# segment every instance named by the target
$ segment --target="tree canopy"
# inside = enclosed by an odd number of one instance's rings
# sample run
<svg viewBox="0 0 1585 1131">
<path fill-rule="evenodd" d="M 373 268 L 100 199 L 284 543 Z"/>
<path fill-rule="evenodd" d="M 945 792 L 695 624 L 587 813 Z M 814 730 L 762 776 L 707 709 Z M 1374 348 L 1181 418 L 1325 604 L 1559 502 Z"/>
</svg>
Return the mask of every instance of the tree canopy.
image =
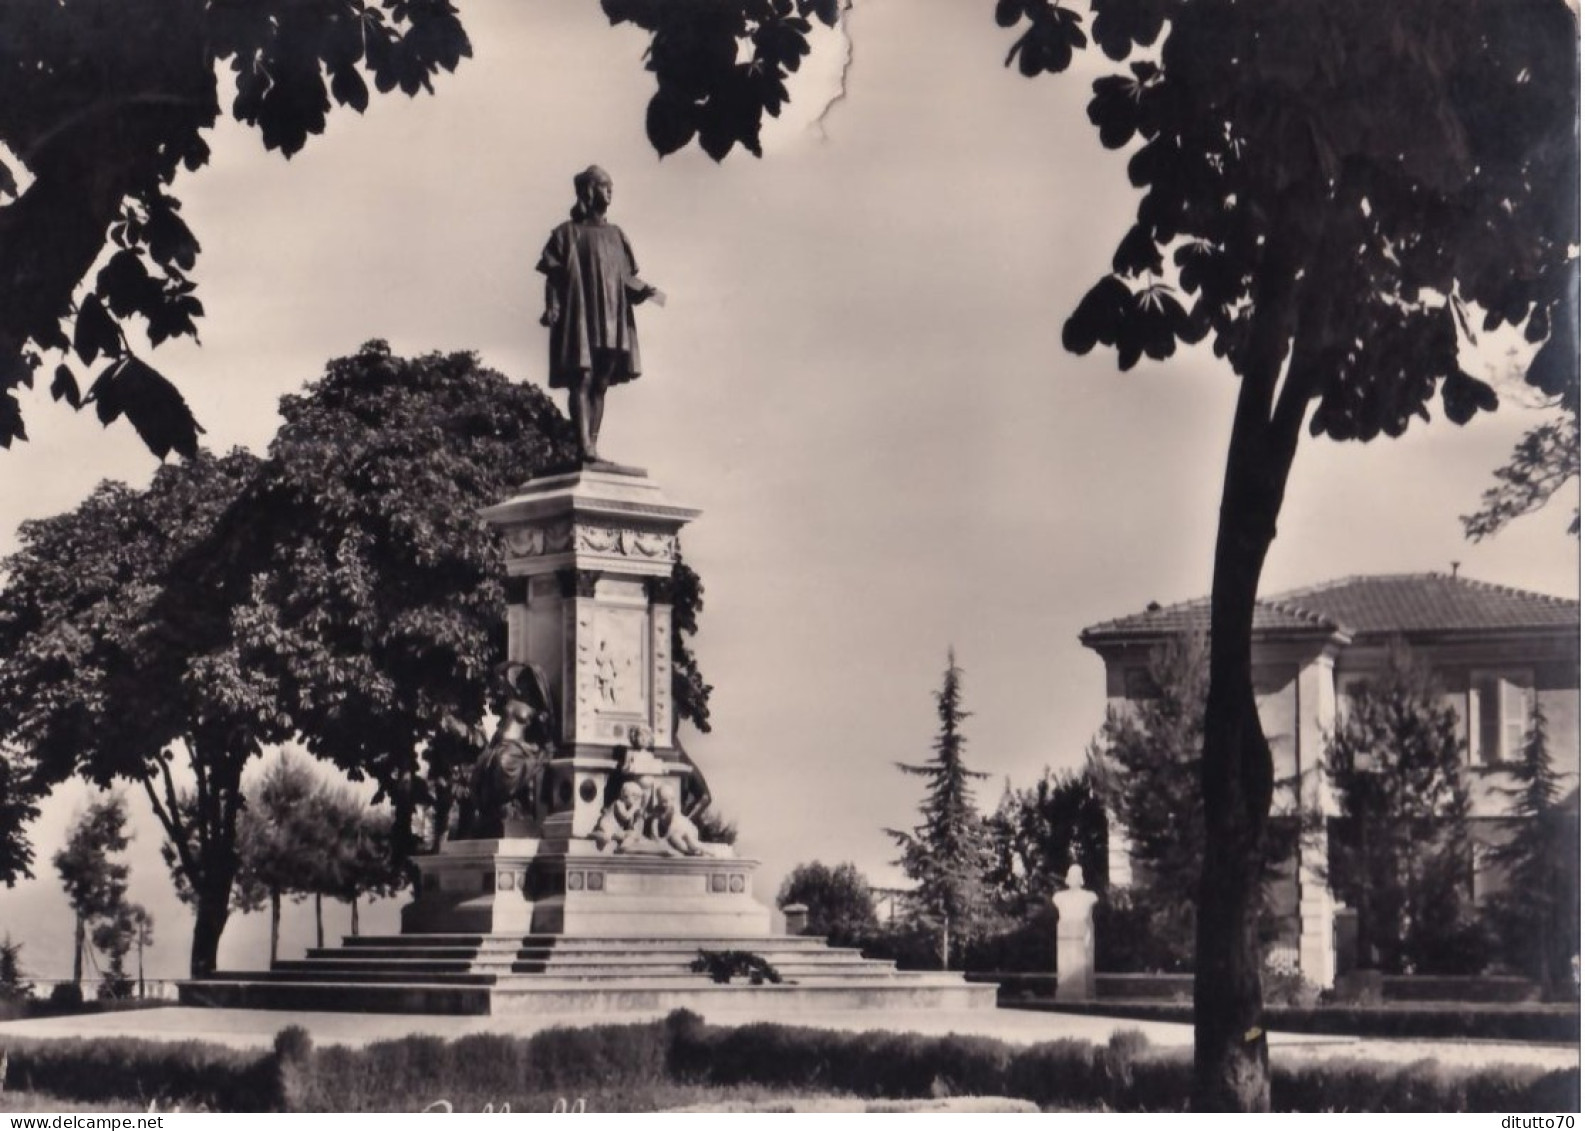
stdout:
<svg viewBox="0 0 1585 1131">
<path fill-rule="evenodd" d="M 823 936 L 834 945 L 851 945 L 874 934 L 879 926 L 869 883 L 853 863 L 849 862 L 832 867 L 817 861 L 797 865 L 784 880 L 776 896 L 776 907 L 784 908 L 791 904 L 803 904 L 808 912 L 807 933 Z"/>
<path fill-rule="evenodd" d="M 203 310 L 193 277 L 200 242 L 183 218 L 177 175 L 206 166 L 211 152 L 203 134 L 226 113 L 259 132 L 266 147 L 290 157 L 324 129 L 333 104 L 362 113 L 374 92 L 417 94 L 472 52 L 450 0 L 336 0 L 307 4 L 284 0 L 226 3 L 179 0 L 149 6 L 113 0 L 9 0 L 0 9 L 0 264 L 0 448 L 27 437 L 15 389 L 32 385 L 48 354 L 58 359 L 49 383 L 52 396 L 77 408 L 91 402 L 106 425 L 125 414 L 153 453 L 195 455 L 201 430 L 181 394 L 135 352 L 127 329 L 140 321 L 150 346 L 196 333 Z M 74 367 L 103 366 L 85 392 Z"/>
<path fill-rule="evenodd" d="M 198 913 L 194 939 L 194 969 L 208 969 L 224 923 L 236 864 L 234 848 L 243 767 L 267 744 L 289 737 L 291 720 L 279 712 L 277 691 L 238 646 L 226 591 L 208 582 L 227 547 L 215 540 L 219 522 L 257 469 L 258 459 L 240 450 L 224 457 L 207 456 L 160 468 L 146 491 L 106 482 L 74 511 L 22 525 L 20 550 L 6 561 L 7 575 L 0 599 L 0 740 L 14 752 L 11 771 L 25 774 L 31 790 L 42 792 L 75 774 L 103 788 L 127 780 L 141 786 L 163 830 L 180 891 L 193 899 Z"/>
<path fill-rule="evenodd" d="M 90 934 L 100 946 L 101 930 L 129 913 L 126 895 L 130 868 L 123 860 L 113 859 L 128 847 L 125 804 L 117 794 L 92 804 L 73 821 L 65 844 L 52 859 L 75 917 L 73 961 L 73 983 L 80 987 L 83 975 L 83 965 Z"/>
<path fill-rule="evenodd" d="M 1107 812 L 1093 771 L 1054 773 L 1048 766 L 1033 786 L 1015 789 L 1009 784 L 988 823 L 992 858 L 987 879 L 1005 913 L 1023 914 L 1031 904 L 1044 904 L 1062 886 L 1069 868 L 1076 863 L 1083 868 L 1087 887 L 1104 893 L 1107 883 Z"/>
</svg>

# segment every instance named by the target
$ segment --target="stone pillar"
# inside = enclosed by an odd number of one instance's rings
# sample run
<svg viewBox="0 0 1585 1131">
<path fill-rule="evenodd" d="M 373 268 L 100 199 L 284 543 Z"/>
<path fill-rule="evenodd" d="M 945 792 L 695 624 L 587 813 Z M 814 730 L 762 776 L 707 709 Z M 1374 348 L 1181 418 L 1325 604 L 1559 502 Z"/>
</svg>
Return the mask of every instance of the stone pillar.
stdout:
<svg viewBox="0 0 1585 1131">
<path fill-rule="evenodd" d="M 1337 972 L 1334 929 L 1334 920 L 1337 908 L 1324 876 L 1327 852 L 1327 833 L 1323 830 L 1313 838 L 1307 837 L 1301 839 L 1299 879 L 1299 906 L 1300 926 L 1298 963 L 1300 971 L 1308 981 L 1323 989 L 1332 988 Z"/>
<path fill-rule="evenodd" d="M 1057 961 L 1055 997 L 1059 1000 L 1092 1000 L 1095 996 L 1094 971 L 1094 908 L 1098 898 L 1096 894 L 1083 888 L 1083 871 L 1078 864 L 1070 868 L 1066 878 L 1067 888 L 1053 895 L 1052 902 L 1057 912 Z"/>
<path fill-rule="evenodd" d="M 781 909 L 785 919 L 785 930 L 788 935 L 804 935 L 808 929 L 808 906 L 798 903 L 792 903 L 786 905 Z"/>
<path fill-rule="evenodd" d="M 1335 668 L 1332 654 L 1327 650 L 1300 669 L 1298 680 L 1299 726 L 1297 730 L 1300 804 L 1326 818 L 1336 815 L 1339 808 L 1323 767 L 1327 738 L 1334 731 L 1336 718 Z M 1337 907 L 1326 880 L 1328 834 L 1324 825 L 1314 836 L 1301 836 L 1298 862 L 1299 912 L 1298 966 L 1300 971 L 1309 982 L 1324 989 L 1333 987 L 1338 969 L 1333 925 Z"/>
</svg>

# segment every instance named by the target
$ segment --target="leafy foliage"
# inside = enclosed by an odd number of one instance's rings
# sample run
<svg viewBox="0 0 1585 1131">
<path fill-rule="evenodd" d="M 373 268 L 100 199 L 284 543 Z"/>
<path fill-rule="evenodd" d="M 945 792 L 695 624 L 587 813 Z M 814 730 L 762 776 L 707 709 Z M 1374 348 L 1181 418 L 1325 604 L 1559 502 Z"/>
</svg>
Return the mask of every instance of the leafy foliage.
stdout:
<svg viewBox="0 0 1585 1131">
<path fill-rule="evenodd" d="M 1498 789 L 1509 799 L 1509 815 L 1501 820 L 1501 839 L 1487 851 L 1483 863 L 1500 873 L 1503 886 L 1489 901 L 1489 910 L 1507 954 L 1516 956 L 1525 972 L 1547 986 L 1564 977 L 1569 957 L 1579 953 L 1579 820 L 1577 791 L 1569 804 L 1562 795 L 1561 780 L 1551 761 L 1546 719 L 1538 700 L 1520 757 L 1511 767 L 1511 783 Z"/>
<path fill-rule="evenodd" d="M 1010 783 L 988 823 L 992 859 L 987 879 L 1004 911 L 1020 913 L 1030 904 L 1043 904 L 1060 888 L 1069 869 L 1075 862 L 1083 868 L 1087 887 L 1104 892 L 1108 880 L 1106 808 L 1090 771 L 1058 774 L 1047 768 L 1032 787 L 1014 790 Z"/>
<path fill-rule="evenodd" d="M 1396 648 L 1380 676 L 1354 684 L 1325 753 L 1326 771 L 1336 791 L 1341 813 L 1329 843 L 1328 881 L 1335 894 L 1359 910 L 1361 948 L 1365 963 L 1393 973 L 1478 973 L 1485 962 L 1470 887 L 1473 859 L 1468 825 L 1470 802 L 1464 771 L 1466 759 L 1458 714 L 1446 703 L 1432 677 L 1403 648 Z"/>
<path fill-rule="evenodd" d="M 128 845 L 125 804 L 118 795 L 91 804 L 72 824 L 66 844 L 54 857 L 53 861 L 76 919 L 76 934 L 73 961 L 73 983 L 81 986 L 84 954 L 89 932 L 115 920 L 125 910 L 129 866 L 111 857 L 124 851 Z"/>
<path fill-rule="evenodd" d="M 279 708 L 291 718 L 311 753 L 334 763 L 355 780 L 370 776 L 393 806 L 395 851 L 403 859 L 412 852 L 415 811 L 424 804 L 449 812 L 459 768 L 472 764 L 496 665 L 504 660 L 505 567 L 499 539 L 477 520 L 478 509 L 499 501 L 538 470 L 570 459 L 570 435 L 564 420 L 541 391 L 481 368 L 470 354 L 399 359 L 381 342 L 371 342 L 355 355 L 330 362 L 323 377 L 281 404 L 283 421 L 262 471 L 226 532 L 260 571 L 236 597 L 235 625 L 257 671 L 279 688 Z"/>
<path fill-rule="evenodd" d="M 776 968 L 761 955 L 741 950 L 701 950 L 689 966 L 694 973 L 707 973 L 713 982 L 720 984 L 730 984 L 735 977 L 746 977 L 752 985 L 780 984 L 783 980 Z"/>
<path fill-rule="evenodd" d="M 1087 772 L 1128 838 L 1133 880 L 1128 902 L 1144 930 L 1170 955 L 1172 968 L 1192 968 L 1196 895 L 1200 871 L 1204 863 L 1204 821 L 1199 779 L 1209 668 L 1205 638 L 1185 635 L 1153 650 L 1146 669 L 1153 696 L 1132 701 L 1126 709 L 1109 708 L 1103 726 L 1087 755 Z"/>
<path fill-rule="evenodd" d="M 34 854 L 27 830 L 39 814 L 38 801 L 48 790 L 32 771 L 31 763 L 21 754 L 7 751 L 0 745 L 0 879 L 9 887 L 14 886 L 18 879 L 31 877 Z"/>
<path fill-rule="evenodd" d="M 968 769 L 964 761 L 965 739 L 959 727 L 968 714 L 961 706 L 961 672 L 950 649 L 941 691 L 936 695 L 940 730 L 934 745 L 936 757 L 926 765 L 897 764 L 904 773 L 927 778 L 926 795 L 919 808 L 923 821 L 912 831 L 886 830 L 903 851 L 899 864 L 917 886 L 908 906 L 939 932 L 939 958 L 943 969 L 951 963 L 955 932 L 959 950 L 965 938 L 974 934 L 990 907 L 984 878 L 990 851 L 985 823 L 976 808 L 970 781 L 988 776 Z"/>
<path fill-rule="evenodd" d="M 195 967 L 211 964 L 229 902 L 242 767 L 266 744 L 287 737 L 289 721 L 279 714 L 275 689 L 237 644 L 224 588 L 208 582 L 227 552 L 216 531 L 257 467 L 257 459 L 241 451 L 162 467 L 144 492 L 107 482 L 72 512 L 22 525 L 20 550 L 10 558 L 0 606 L 0 739 L 26 761 L 35 790 L 77 774 L 102 788 L 126 779 L 141 785 L 165 833 L 182 889 L 192 893 L 199 915 L 193 943 Z M 171 766 L 179 758 L 185 761 L 194 786 L 187 794 L 177 788 Z"/>
<path fill-rule="evenodd" d="M 9 266 L 0 283 L 0 448 L 27 437 L 15 389 L 31 386 L 47 352 L 62 355 L 51 382 L 51 396 L 76 408 L 92 403 L 103 424 L 126 416 L 153 453 L 195 456 L 201 430 L 178 389 L 134 353 L 126 327 L 140 320 L 151 346 L 195 332 L 203 310 L 193 279 L 200 243 L 182 216 L 177 177 L 207 165 L 211 151 L 203 135 L 223 116 L 221 75 L 234 91 L 228 113 L 259 132 L 266 147 L 290 157 L 324 129 L 333 103 L 362 112 L 370 102 L 369 80 L 378 93 L 430 90 L 433 75 L 454 69 L 472 51 L 450 0 L 332 0 L 311 4 L 274 0 L 246 3 L 137 5 L 108 0 L 10 0 L 0 8 L 0 141 L 10 152 L 0 163 L 0 260 Z M 68 352 L 83 366 L 104 365 L 84 394 Z M 20 162 L 32 180 L 22 189 L 10 155 Z"/>
<path fill-rule="evenodd" d="M 735 820 L 728 817 L 717 807 L 711 803 L 693 817 L 701 842 L 732 845 L 737 844 L 738 830 Z"/>
<path fill-rule="evenodd" d="M 255 911 L 267 905 L 271 912 L 270 953 L 272 964 L 277 956 L 281 898 L 315 898 L 316 920 L 322 935 L 321 901 L 324 896 L 355 902 L 360 896 L 389 894 L 403 885 L 403 874 L 390 858 L 390 814 L 364 805 L 350 791 L 321 780 L 306 761 L 283 755 L 269 764 L 260 780 L 249 791 L 249 803 L 238 825 L 239 870 L 232 903 L 241 911 Z"/>
<path fill-rule="evenodd" d="M 142 951 L 154 943 L 153 918 L 142 905 L 123 901 L 113 914 L 96 925 L 92 934 L 93 946 L 108 956 L 109 962 L 99 986 L 98 997 L 102 999 L 125 999 L 131 997 L 135 988 L 140 988 L 142 981 Z M 138 978 L 135 984 L 126 967 L 127 957 L 135 947 L 138 953 Z"/>
<path fill-rule="evenodd" d="M 1531 429 L 1519 441 L 1506 464 L 1493 472 L 1498 483 L 1482 494 L 1480 509 L 1462 518 L 1466 535 L 1476 541 L 1495 534 L 1513 520 L 1540 509 L 1568 482 L 1578 480 L 1581 442 L 1579 420 L 1578 389 L 1571 393 L 1572 404 L 1566 404 L 1553 418 Z M 1578 537 L 1580 530 L 1578 506 L 1568 531 Z"/>
<path fill-rule="evenodd" d="M 664 157 L 695 141 L 714 161 L 722 161 L 736 144 L 757 156 L 761 155 L 759 136 L 764 113 L 776 117 L 789 98 L 784 81 L 799 68 L 808 51 L 812 17 L 829 27 L 837 25 L 842 0 L 731 0 L 725 3 L 677 4 L 662 0 L 602 0 L 602 7 L 613 24 L 632 23 L 652 35 L 645 66 L 656 76 L 657 90 L 646 110 L 646 131 L 651 144 Z"/>
<path fill-rule="evenodd" d="M 782 882 L 776 898 L 776 906 L 783 909 L 790 904 L 803 904 L 808 912 L 808 933 L 825 937 L 834 945 L 850 945 L 876 932 L 879 926 L 869 883 L 851 861 L 834 867 L 815 861 L 796 866 Z"/>
</svg>

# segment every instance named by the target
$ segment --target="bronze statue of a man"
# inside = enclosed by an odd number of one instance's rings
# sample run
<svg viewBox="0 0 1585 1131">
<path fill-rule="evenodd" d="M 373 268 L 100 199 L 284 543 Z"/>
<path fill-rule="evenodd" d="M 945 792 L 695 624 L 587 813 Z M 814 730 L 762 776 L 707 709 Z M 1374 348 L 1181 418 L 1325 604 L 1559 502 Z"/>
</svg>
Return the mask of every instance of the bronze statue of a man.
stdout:
<svg viewBox="0 0 1585 1131">
<path fill-rule="evenodd" d="M 577 200 L 570 219 L 553 229 L 536 269 L 546 276 L 545 307 L 540 323 L 550 328 L 549 386 L 569 389 L 569 413 L 576 432 L 581 462 L 598 461 L 597 447 L 607 387 L 640 377 L 641 365 L 633 307 L 653 297 L 663 305 L 664 296 L 640 279 L 632 249 L 621 229 L 605 220 L 613 192 L 611 177 L 596 165 L 574 177 Z"/>
</svg>

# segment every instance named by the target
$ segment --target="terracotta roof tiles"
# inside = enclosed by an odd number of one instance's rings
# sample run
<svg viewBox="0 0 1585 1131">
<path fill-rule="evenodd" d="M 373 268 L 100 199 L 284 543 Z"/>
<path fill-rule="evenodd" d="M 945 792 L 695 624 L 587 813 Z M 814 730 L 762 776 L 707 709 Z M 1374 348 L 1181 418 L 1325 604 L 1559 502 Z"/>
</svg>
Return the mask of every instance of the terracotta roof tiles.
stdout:
<svg viewBox="0 0 1585 1131">
<path fill-rule="evenodd" d="M 1261 598 L 1256 607 L 1254 626 L 1256 634 L 1325 633 L 1340 632 L 1350 636 L 1430 632 L 1493 631 L 1525 629 L 1579 629 L 1579 601 L 1438 573 L 1354 576 Z M 1136 637 L 1154 637 L 1209 630 L 1209 598 L 1166 606 L 1152 605 L 1142 612 L 1092 625 L 1080 634 L 1083 641 Z"/>
</svg>

